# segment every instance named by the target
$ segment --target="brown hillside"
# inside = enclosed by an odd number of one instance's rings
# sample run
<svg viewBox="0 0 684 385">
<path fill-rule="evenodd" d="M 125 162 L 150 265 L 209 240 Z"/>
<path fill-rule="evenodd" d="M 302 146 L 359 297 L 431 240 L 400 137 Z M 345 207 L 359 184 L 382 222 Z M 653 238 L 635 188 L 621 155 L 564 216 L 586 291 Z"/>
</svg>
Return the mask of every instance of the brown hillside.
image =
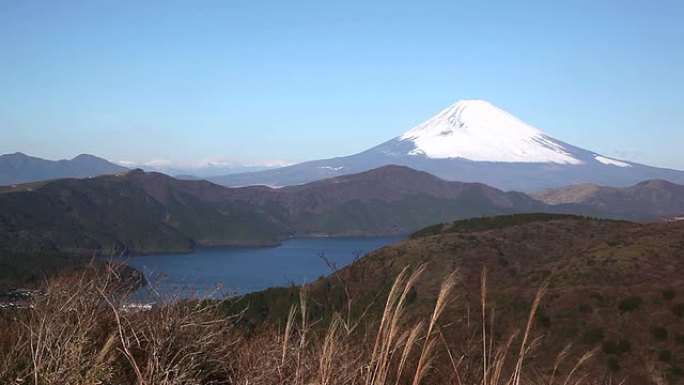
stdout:
<svg viewBox="0 0 684 385">
<path fill-rule="evenodd" d="M 535 337 L 541 337 L 530 365 L 549 369 L 562 349 L 572 343 L 570 362 L 575 362 L 584 353 L 596 349 L 596 354 L 590 364 L 595 376 L 626 380 L 625 384 L 680 383 L 684 377 L 684 282 L 684 223 L 652 224 L 645 225 L 626 222 L 543 215 L 519 215 L 515 216 L 468 220 L 423 231 L 404 241 L 371 254 L 331 276 L 314 283 L 311 288 L 322 309 L 334 309 L 340 295 L 362 307 L 373 301 L 380 302 L 392 279 L 407 265 L 427 264 L 427 269 L 414 288 L 411 309 L 416 314 L 424 314 L 433 305 L 441 282 L 451 271 L 458 271 L 462 283 L 443 321 L 443 329 L 448 341 L 458 341 L 451 347 L 460 354 L 475 354 L 470 343 L 478 340 L 480 279 L 483 268 L 487 268 L 489 312 L 494 311 L 494 334 L 499 342 L 524 325 L 535 291 L 545 280 L 551 284 L 535 323 Z"/>
<path fill-rule="evenodd" d="M 550 205 L 567 204 L 579 204 L 592 207 L 607 213 L 620 213 L 620 217 L 636 220 L 651 220 L 684 215 L 684 186 L 661 180 L 648 180 L 626 188 L 600 186 L 592 184 L 580 184 L 554 189 L 545 190 L 532 194 L 532 196 Z"/>
</svg>

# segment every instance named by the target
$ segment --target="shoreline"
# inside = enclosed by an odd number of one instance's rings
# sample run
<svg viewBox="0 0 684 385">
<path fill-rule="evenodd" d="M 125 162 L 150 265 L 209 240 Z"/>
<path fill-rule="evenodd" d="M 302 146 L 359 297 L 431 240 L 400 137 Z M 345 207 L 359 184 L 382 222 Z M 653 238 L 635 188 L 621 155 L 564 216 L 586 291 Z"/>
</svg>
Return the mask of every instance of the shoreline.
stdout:
<svg viewBox="0 0 684 385">
<path fill-rule="evenodd" d="M 274 242 L 241 242 L 209 243 L 198 242 L 194 248 L 187 250 L 152 251 L 146 252 L 135 251 L 126 255 L 114 256 L 110 255 L 106 256 L 103 254 L 95 258 L 102 259 L 106 260 L 114 258 L 121 259 L 128 257 L 150 256 L 170 254 L 177 255 L 191 255 L 200 250 L 241 248 L 269 248 L 278 247 L 287 241 L 299 239 L 334 239 L 357 238 L 367 239 L 370 238 L 406 238 L 411 233 L 402 233 L 400 234 L 375 234 L 371 235 L 355 234 L 310 234 L 292 235 Z"/>
</svg>

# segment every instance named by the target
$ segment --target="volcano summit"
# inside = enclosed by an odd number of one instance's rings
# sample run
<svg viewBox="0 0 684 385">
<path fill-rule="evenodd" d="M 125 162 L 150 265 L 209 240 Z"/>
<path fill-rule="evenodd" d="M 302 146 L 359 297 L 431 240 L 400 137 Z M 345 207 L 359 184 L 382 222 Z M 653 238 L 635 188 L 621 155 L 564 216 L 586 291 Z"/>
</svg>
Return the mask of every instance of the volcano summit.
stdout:
<svg viewBox="0 0 684 385">
<path fill-rule="evenodd" d="M 385 165 L 397 164 L 428 172 L 447 180 L 485 183 L 503 189 L 527 191 L 580 183 L 597 183 L 609 186 L 626 186 L 650 179 L 664 179 L 684 184 L 684 172 L 647 166 L 623 160 L 614 159 L 558 140 L 512 115 L 483 100 L 461 100 L 443 110 L 425 122 L 386 142 L 358 154 L 330 159 L 311 161 L 277 169 L 208 178 L 213 182 L 230 186 L 261 184 L 280 186 L 299 184 L 337 175 L 361 172 Z"/>
</svg>

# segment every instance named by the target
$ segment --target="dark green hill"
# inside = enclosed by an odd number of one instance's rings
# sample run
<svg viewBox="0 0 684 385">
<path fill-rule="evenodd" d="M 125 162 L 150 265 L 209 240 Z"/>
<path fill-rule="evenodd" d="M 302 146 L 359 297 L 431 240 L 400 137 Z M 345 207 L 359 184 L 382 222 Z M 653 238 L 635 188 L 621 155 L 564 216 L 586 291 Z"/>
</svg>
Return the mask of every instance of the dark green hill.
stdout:
<svg viewBox="0 0 684 385">
<path fill-rule="evenodd" d="M 190 252 L 199 244 L 213 245 L 272 244 L 278 241 L 280 232 L 263 211 L 246 203 L 233 202 L 226 200 L 212 201 L 205 187 L 189 186 L 164 175 L 136 171 L 126 174 L 83 179 L 68 179 L 9 187 L 0 190 L 0 286 L 32 279 L 40 279 L 47 274 L 65 267 L 78 266 L 96 255 L 117 255 L 123 253 Z"/>
<path fill-rule="evenodd" d="M 447 182 L 427 174 L 402 167 L 387 167 L 373 171 L 286 189 L 272 189 L 258 186 L 232 189 L 201 181 L 178 180 L 159 173 L 146 173 L 138 170 L 123 174 L 83 179 L 67 179 L 0 188 L 0 250 L 18 253 L 60 252 L 86 255 L 120 253 L 188 252 L 198 245 L 259 245 L 274 244 L 285 237 L 312 234 L 347 235 L 351 234 L 372 235 L 402 234 L 430 224 L 467 217 L 540 210 L 546 206 L 520 193 L 505 193 L 484 185 Z"/>
<path fill-rule="evenodd" d="M 189 252 L 198 243 L 204 242 L 233 244 L 259 242 L 275 242 L 276 238 L 271 223 L 259 210 L 248 205 L 225 201 L 214 203 L 197 193 L 184 189 L 184 183 L 159 174 L 146 174 L 136 171 L 126 174 L 86 179 L 70 179 L 51 182 L 17 191 L 0 193 L 0 225 L 3 229 L 0 241 L 4 249 L 23 253 L 54 251 L 86 255 L 120 253 Z"/>
<path fill-rule="evenodd" d="M 544 211 L 547 206 L 519 192 L 504 192 L 483 184 L 475 183 L 447 182 L 430 174 L 399 166 L 386 166 L 381 168 L 358 174 L 337 177 L 303 185 L 274 190 L 274 196 L 268 197 L 286 208 L 290 214 L 291 229 L 294 234 L 324 233 L 331 234 L 350 234 L 373 235 L 406 234 L 431 224 L 465 218 L 512 213 Z"/>
</svg>

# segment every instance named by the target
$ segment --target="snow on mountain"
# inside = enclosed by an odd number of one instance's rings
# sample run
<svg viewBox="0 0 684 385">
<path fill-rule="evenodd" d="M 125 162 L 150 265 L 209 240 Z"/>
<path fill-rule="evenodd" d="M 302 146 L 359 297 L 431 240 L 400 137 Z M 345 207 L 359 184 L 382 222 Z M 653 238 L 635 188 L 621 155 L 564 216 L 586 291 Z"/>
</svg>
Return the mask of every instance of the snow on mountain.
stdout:
<svg viewBox="0 0 684 385">
<path fill-rule="evenodd" d="M 306 162 L 276 169 L 209 178 L 213 182 L 229 186 L 241 186 L 255 184 L 278 186 L 301 184 L 320 179 L 361 172 L 386 165 L 402 165 L 433 174 L 445 180 L 467 182 L 479 182 L 507 190 L 530 191 L 581 183 L 593 183 L 610 186 L 625 187 L 649 179 L 662 179 L 677 183 L 684 184 L 684 171 L 658 168 L 615 159 L 558 140 L 487 102 L 480 100 L 461 100 L 443 110 L 425 122 L 396 137 L 360 153 L 348 156 Z"/>
<path fill-rule="evenodd" d="M 429 120 L 415 127 L 398 138 L 403 141 L 411 141 L 416 147 L 407 154 L 412 155 L 423 155 L 429 158 L 462 158 L 474 161 L 539 163 L 579 164 L 583 162 L 574 157 L 568 150 L 538 129 L 485 101 L 479 100 L 462 100 L 448 107 Z"/>
<path fill-rule="evenodd" d="M 146 171 L 151 171 L 160 172 L 184 179 L 189 179 L 210 177 L 218 175 L 224 175 L 248 172 L 252 172 L 284 167 L 293 163 L 281 160 L 266 160 L 247 162 L 229 159 L 203 159 L 186 162 L 176 162 L 166 159 L 159 158 L 140 162 L 126 161 L 118 161 L 118 163 L 129 168 L 140 168 Z"/>
<path fill-rule="evenodd" d="M 630 164 L 625 162 L 599 155 L 595 155 L 595 159 L 599 162 L 606 165 L 610 165 L 620 167 L 632 167 Z"/>
</svg>

